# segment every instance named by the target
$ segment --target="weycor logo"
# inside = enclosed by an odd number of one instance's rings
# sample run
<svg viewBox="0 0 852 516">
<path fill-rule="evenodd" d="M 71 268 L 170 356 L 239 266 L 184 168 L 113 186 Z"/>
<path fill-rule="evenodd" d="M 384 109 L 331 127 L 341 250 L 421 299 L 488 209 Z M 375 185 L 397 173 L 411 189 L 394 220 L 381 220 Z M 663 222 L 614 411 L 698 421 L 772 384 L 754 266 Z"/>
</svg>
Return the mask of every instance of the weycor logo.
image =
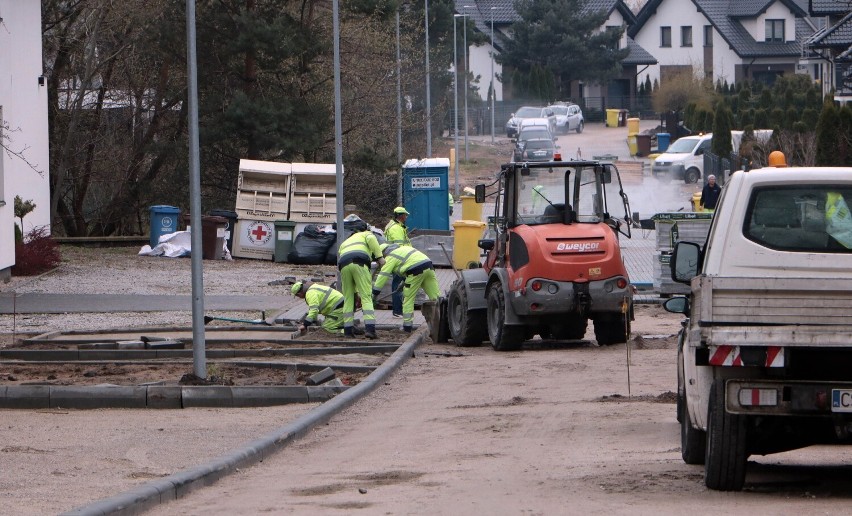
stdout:
<svg viewBox="0 0 852 516">
<path fill-rule="evenodd" d="M 596 242 L 579 242 L 575 243 L 559 243 L 556 248 L 557 251 L 591 252 L 599 250 L 600 244 Z"/>
</svg>

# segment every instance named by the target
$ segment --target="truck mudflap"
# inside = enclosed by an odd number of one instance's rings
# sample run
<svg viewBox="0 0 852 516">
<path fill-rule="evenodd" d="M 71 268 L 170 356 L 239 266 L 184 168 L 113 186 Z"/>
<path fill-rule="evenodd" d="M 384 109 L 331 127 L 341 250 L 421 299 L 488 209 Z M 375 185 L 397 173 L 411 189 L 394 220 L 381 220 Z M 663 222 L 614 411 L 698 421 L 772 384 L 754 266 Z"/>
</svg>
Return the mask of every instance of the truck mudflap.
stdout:
<svg viewBox="0 0 852 516">
<path fill-rule="evenodd" d="M 726 382 L 726 408 L 728 412 L 736 414 L 788 416 L 824 416 L 852 420 L 852 382 L 819 382 L 752 379 L 731 379 Z"/>
</svg>

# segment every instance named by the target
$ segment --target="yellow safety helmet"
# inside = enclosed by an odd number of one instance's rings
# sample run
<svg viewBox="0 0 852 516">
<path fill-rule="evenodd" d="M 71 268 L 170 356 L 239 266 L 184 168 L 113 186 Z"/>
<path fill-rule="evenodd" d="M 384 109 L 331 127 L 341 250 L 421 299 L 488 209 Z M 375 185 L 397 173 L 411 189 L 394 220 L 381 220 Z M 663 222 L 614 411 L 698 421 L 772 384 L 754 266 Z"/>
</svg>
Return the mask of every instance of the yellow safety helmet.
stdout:
<svg viewBox="0 0 852 516">
<path fill-rule="evenodd" d="M 405 208 L 400 206 L 401 207 L 396 207 L 393 211 L 394 215 L 399 215 L 403 214 L 408 215 L 410 214 Z"/>
<path fill-rule="evenodd" d="M 297 281 L 299 282 L 294 283 L 291 288 L 291 292 L 293 295 L 297 295 L 301 290 L 304 284 L 302 281 Z"/>
<path fill-rule="evenodd" d="M 768 166 L 773 167 L 786 167 L 787 165 L 785 156 L 783 152 L 777 150 L 770 153 L 768 157 Z"/>
</svg>

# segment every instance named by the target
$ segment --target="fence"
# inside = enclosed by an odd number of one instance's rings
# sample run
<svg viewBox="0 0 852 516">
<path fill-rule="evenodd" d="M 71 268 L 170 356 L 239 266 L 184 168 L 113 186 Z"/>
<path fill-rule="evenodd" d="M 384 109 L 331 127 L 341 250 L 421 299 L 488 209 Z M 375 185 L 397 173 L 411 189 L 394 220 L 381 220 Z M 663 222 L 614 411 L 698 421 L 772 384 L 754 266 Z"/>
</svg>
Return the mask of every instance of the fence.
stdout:
<svg viewBox="0 0 852 516">
<path fill-rule="evenodd" d="M 738 170 L 742 170 L 745 164 L 743 158 L 737 154 L 733 153 L 728 157 L 721 157 L 711 152 L 707 151 L 703 154 L 704 160 L 703 171 L 704 169 L 704 180 L 706 183 L 706 177 L 712 174 L 716 177 L 717 183 L 721 185 L 725 184 L 731 173 Z"/>
</svg>

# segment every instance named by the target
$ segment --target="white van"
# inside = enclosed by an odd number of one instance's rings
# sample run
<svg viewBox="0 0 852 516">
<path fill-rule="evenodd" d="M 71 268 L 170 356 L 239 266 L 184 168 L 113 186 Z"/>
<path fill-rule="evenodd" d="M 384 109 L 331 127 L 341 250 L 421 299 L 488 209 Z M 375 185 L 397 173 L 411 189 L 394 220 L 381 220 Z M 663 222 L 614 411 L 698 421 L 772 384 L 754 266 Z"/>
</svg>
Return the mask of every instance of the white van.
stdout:
<svg viewBox="0 0 852 516">
<path fill-rule="evenodd" d="M 703 175 L 703 155 L 705 151 L 709 150 L 712 142 L 712 133 L 702 135 L 681 137 L 669 146 L 666 152 L 656 158 L 652 167 L 652 175 L 659 180 L 668 181 L 674 179 L 680 179 L 689 184 L 697 182 Z"/>
</svg>

